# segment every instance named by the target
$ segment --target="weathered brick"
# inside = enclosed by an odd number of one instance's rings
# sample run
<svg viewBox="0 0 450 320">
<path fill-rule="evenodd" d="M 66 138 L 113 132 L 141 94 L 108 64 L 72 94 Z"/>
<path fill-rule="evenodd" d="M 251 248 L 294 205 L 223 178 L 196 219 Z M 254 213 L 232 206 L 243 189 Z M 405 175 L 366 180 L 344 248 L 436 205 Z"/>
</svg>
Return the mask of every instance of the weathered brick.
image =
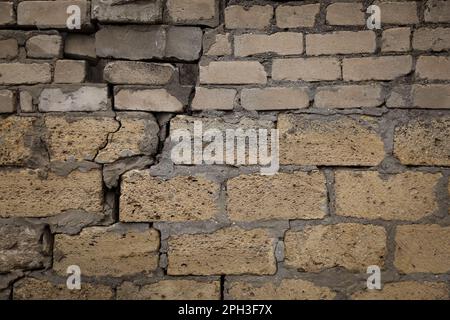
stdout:
<svg viewBox="0 0 450 320">
<path fill-rule="evenodd" d="M 50 64 L 46 63 L 20 63 L 17 62 L 13 63 L 0 63 L 0 84 L 28 84 L 47 83 L 51 82 L 52 77 L 51 72 L 51 68 Z"/>
<path fill-rule="evenodd" d="M 303 54 L 303 33 L 287 32 L 279 32 L 271 35 L 261 34 L 246 34 L 234 36 L 235 55 L 244 57 L 264 53 L 275 53 L 281 55 Z"/>
<path fill-rule="evenodd" d="M 18 170 L 4 171 L 0 172 L 0 177 L 3 182 L 0 186 L 0 217 L 40 217 L 53 216 L 71 210 L 85 211 L 89 213 L 101 214 L 103 207 L 102 177 L 100 170 L 92 170 L 88 172 L 73 171 L 68 176 L 62 177 L 50 172 L 43 178 L 38 170 L 30 170 L 22 169 Z"/>
<path fill-rule="evenodd" d="M 45 125 L 47 130 L 46 139 L 49 154 L 51 161 L 80 161 L 85 160 L 92 161 L 94 160 L 101 163 L 111 163 L 123 157 L 141 155 L 145 154 L 150 155 L 154 153 L 158 143 L 157 134 L 160 128 L 152 116 L 136 115 L 140 118 L 129 115 L 119 115 L 116 122 L 115 118 L 101 117 L 65 117 L 47 116 L 45 119 Z"/>
<path fill-rule="evenodd" d="M 371 53 L 375 52 L 376 46 L 376 34 L 372 31 L 335 31 L 335 32 L 323 34 L 306 34 L 306 53 L 309 55 L 318 55 L 341 54 L 364 53 Z"/>
<path fill-rule="evenodd" d="M 383 52 L 398 52 L 409 51 L 411 48 L 411 42 L 410 38 L 411 34 L 411 30 L 408 26 L 404 28 L 394 28 L 388 29 L 383 31 L 382 36 L 382 48 L 381 48 Z"/>
<path fill-rule="evenodd" d="M 14 3 L 12 2 L 0 2 L 0 25 L 2 26 L 15 24 L 16 20 L 14 12 Z"/>
<path fill-rule="evenodd" d="M 384 284 L 382 290 L 370 290 L 360 291 L 352 294 L 351 298 L 355 300 L 448 300 L 449 297 L 446 283 L 432 282 L 401 281 L 401 282 L 390 283 Z"/>
<path fill-rule="evenodd" d="M 274 127 L 274 123 L 271 120 L 255 119 L 243 116 L 236 121 L 231 121 L 217 117 L 196 117 L 180 115 L 171 120 L 170 124 L 171 138 L 175 142 L 179 138 L 172 134 L 180 130 L 189 133 L 191 137 L 199 139 L 210 130 L 219 131 L 222 135 L 223 141 L 226 141 L 226 131 L 230 130 L 235 133 L 235 137 L 229 139 L 237 140 L 237 137 L 251 137 L 245 139 L 245 153 L 240 149 L 230 155 L 227 154 L 226 142 L 223 145 L 223 151 L 221 159 L 218 159 L 219 163 L 233 164 L 238 166 L 252 164 L 248 159 L 251 154 L 256 159 L 258 156 L 256 148 L 250 151 L 250 146 L 249 141 L 252 136 L 252 131 L 256 135 L 258 129 L 265 130 L 270 135 L 271 131 Z M 191 164 L 196 162 L 194 155 L 187 157 L 184 155 L 180 155 L 180 151 L 174 148 L 172 151 L 172 159 L 175 164 Z M 205 150 L 203 150 L 204 162 L 212 162 L 217 159 Z M 199 130 L 194 130 L 196 123 Z M 244 131 L 239 135 L 238 130 Z M 200 124 L 201 128 L 198 127 Z"/>
<path fill-rule="evenodd" d="M 432 84 L 428 85 L 414 85 L 412 90 L 413 99 L 413 103 L 415 107 L 431 109 L 450 109 L 450 85 L 442 84 Z M 445 64 L 442 67 L 443 71 L 445 68 Z M 432 72 L 430 69 L 428 72 Z M 445 77 L 448 75 L 442 75 Z"/>
<path fill-rule="evenodd" d="M 161 0 L 147 0 L 136 2 L 120 2 L 112 0 L 92 0 L 92 11 L 91 15 L 93 19 L 103 22 L 138 23 L 154 24 L 162 22 L 162 17 L 163 5 Z"/>
<path fill-rule="evenodd" d="M 70 16 L 67 13 L 68 6 L 75 5 L 80 8 L 80 20 L 82 28 L 90 24 L 90 2 L 86 0 L 73 0 L 69 2 L 67 1 L 58 0 L 56 1 L 23 1 L 18 4 L 17 9 L 17 23 L 21 26 L 35 26 L 41 29 L 54 28 L 67 29 L 67 20 Z"/>
<path fill-rule="evenodd" d="M 19 94 L 20 106 L 20 111 L 23 112 L 34 112 L 35 110 L 33 102 L 33 98 L 32 94 L 28 91 L 24 90 L 21 90 Z"/>
<path fill-rule="evenodd" d="M 419 20 L 417 12 L 417 3 L 413 1 L 399 2 L 400 1 L 390 2 L 377 2 L 376 5 L 378 5 L 381 11 L 381 24 L 397 24 L 401 25 L 414 24 L 418 24 Z"/>
<path fill-rule="evenodd" d="M 225 8 L 225 24 L 226 28 L 231 29 L 263 29 L 269 27 L 271 20 L 273 17 L 273 7 L 269 5 L 262 6 L 258 5 L 254 5 L 248 8 L 241 6 L 237 5 L 233 5 Z"/>
<path fill-rule="evenodd" d="M 299 109 L 309 107 L 309 97 L 307 88 L 272 87 L 274 88 L 254 89 L 243 89 L 241 93 L 241 103 L 243 107 L 248 110 L 271 110 L 294 109 Z"/>
<path fill-rule="evenodd" d="M 416 75 L 419 79 L 436 80 L 450 80 L 450 57 L 440 56 L 420 56 L 417 61 L 416 68 Z M 443 100 L 445 100 L 445 89 L 443 89 L 441 95 L 437 95 Z M 428 98 L 432 99 L 432 95 Z M 447 89 L 450 90 L 450 87 Z M 450 108 L 450 102 L 449 105 Z"/>
<path fill-rule="evenodd" d="M 54 78 L 54 83 L 81 83 L 85 81 L 87 73 L 87 65 L 85 61 L 71 60 L 58 60 L 55 65 Z"/>
<path fill-rule="evenodd" d="M 95 38 L 97 56 L 104 57 L 120 58 L 134 60 L 161 58 L 167 57 L 190 61 L 198 59 L 202 45 L 202 32 L 200 28 L 194 27 L 141 26 L 137 25 L 130 25 L 126 27 L 120 26 L 106 26 L 96 33 Z M 149 42 L 148 39 L 154 39 Z"/>
<path fill-rule="evenodd" d="M 262 64 L 256 61 L 214 61 L 206 65 L 200 66 L 200 83 L 205 84 L 266 84 L 267 80 L 267 75 Z"/>
<path fill-rule="evenodd" d="M 443 84 L 429 84 L 425 85 L 417 84 L 412 85 L 399 85 L 393 88 L 389 97 L 387 100 L 387 107 L 392 108 L 412 108 L 435 109 L 446 109 L 450 108 L 450 86 Z M 424 78 L 426 76 L 439 78 L 439 76 L 443 78 L 447 76 L 444 72 L 446 68 L 445 63 L 442 65 L 442 69 L 437 70 L 427 62 L 421 64 L 420 69 Z M 422 68 L 425 65 L 430 65 L 430 70 Z"/>
<path fill-rule="evenodd" d="M 215 217 L 219 210 L 218 201 L 220 185 L 203 177 L 181 176 L 166 180 L 156 177 L 152 177 L 148 171 L 139 171 L 135 170 L 127 173 L 123 176 L 121 186 L 120 209 L 120 221 L 129 222 L 166 221 L 176 221 L 207 220 Z M 153 190 L 147 194 L 146 190 Z"/>
<path fill-rule="evenodd" d="M 341 109 L 350 108 L 378 107 L 384 103 L 384 99 L 381 85 L 346 85 L 344 86 L 333 86 L 319 87 L 316 92 L 314 106 L 320 108 L 337 108 Z"/>
<path fill-rule="evenodd" d="M 280 164 L 315 165 L 377 165 L 384 159 L 384 144 L 376 130 L 378 126 L 374 119 L 369 118 L 359 119 L 343 116 L 325 117 L 319 116 L 297 115 L 279 115 L 277 128 L 280 130 Z"/>
<path fill-rule="evenodd" d="M 115 109 L 120 110 L 148 111 L 161 112 L 181 112 L 187 103 L 187 98 L 191 90 L 188 91 L 184 90 L 183 97 L 179 97 L 166 89 L 145 89 L 123 88 L 118 88 L 115 93 L 114 100 L 114 105 Z"/>
<path fill-rule="evenodd" d="M 411 72 L 412 70 L 413 61 L 411 56 L 384 56 L 381 57 L 347 58 L 343 60 L 343 79 L 347 81 L 381 80 L 392 80 L 399 77 L 404 76 Z"/>
<path fill-rule="evenodd" d="M 3 113 L 12 113 L 15 111 L 16 107 L 16 96 L 14 92 L 10 90 L 0 90 L 0 114 Z"/>
<path fill-rule="evenodd" d="M 82 271 L 82 274 L 88 276 L 103 276 L 122 277 L 128 275 L 151 273 L 157 268 L 158 264 L 159 249 L 160 243 L 158 231 L 145 225 L 119 225 L 108 227 L 93 227 L 83 229 L 79 235 L 72 236 L 68 235 L 60 234 L 55 235 L 54 250 L 54 259 L 53 268 L 58 274 L 65 275 L 67 267 L 71 265 L 78 265 Z"/>
<path fill-rule="evenodd" d="M 418 50 L 428 51 L 429 50 L 438 52 L 443 51 L 450 49 L 450 28 L 437 27 L 439 28 L 421 28 L 414 31 L 413 36 L 413 49 Z"/>
<path fill-rule="evenodd" d="M 386 253 L 386 232 L 384 228 L 379 226 L 357 224 L 353 223 L 345 223 L 333 225 L 322 225 L 305 227 L 302 231 L 287 231 L 285 235 L 285 263 L 288 267 L 300 269 L 309 272 L 318 272 L 322 270 L 338 267 L 342 267 L 351 271 L 356 271 L 365 272 L 368 265 L 372 265 L 383 266 Z"/>
<path fill-rule="evenodd" d="M 204 36 L 203 45 L 204 51 L 204 55 L 209 56 L 222 56 L 231 55 L 232 53 L 231 41 L 231 37 L 230 33 L 222 34 L 217 33 L 213 30 L 211 31 L 206 31 Z"/>
<path fill-rule="evenodd" d="M 441 117 L 429 119 L 419 118 L 411 121 L 403 125 L 397 126 L 395 130 L 394 143 L 394 155 L 399 159 L 402 164 L 409 165 L 438 165 L 446 166 L 450 165 L 450 117 Z"/>
<path fill-rule="evenodd" d="M 435 0 L 428 0 L 425 5 L 424 18 L 426 22 L 442 23 L 446 23 L 450 22 L 450 6 L 448 2 L 447 1 Z"/>
<path fill-rule="evenodd" d="M 326 16 L 326 20 L 327 24 L 332 25 L 366 25 L 365 16 L 362 4 L 352 3 L 332 3 L 327 7 Z"/>
<path fill-rule="evenodd" d="M 14 284 L 13 297 L 14 300 L 108 300 L 113 299 L 114 295 L 113 290 L 108 286 L 83 282 L 81 286 L 81 290 L 72 290 L 68 289 L 66 283 L 62 284 L 58 283 L 56 284 L 46 280 L 33 278 L 24 278 Z"/>
<path fill-rule="evenodd" d="M 373 219 L 416 221 L 432 214 L 438 209 L 438 205 L 436 196 L 435 189 L 442 175 L 417 172 L 407 172 L 398 174 L 382 176 L 377 171 L 343 171 L 339 170 L 335 174 L 336 214 L 344 216 Z"/>
<path fill-rule="evenodd" d="M 16 269 L 32 269 L 41 268 L 47 265 L 49 261 L 50 251 L 50 241 L 49 236 L 46 232 L 44 226 L 40 225 L 24 224 L 26 225 L 0 224 L 0 231 L 2 235 L 0 242 L 0 273 L 10 272 Z M 2 185 L 5 181 L 3 179 Z"/>
<path fill-rule="evenodd" d="M 119 26 L 105 26 L 98 31 L 95 35 L 95 45 L 97 55 L 101 57 L 107 57 L 129 59 L 134 60 L 158 58 L 163 58 L 165 49 L 165 29 L 159 26 L 129 26 L 125 27 Z M 148 39 L 152 39 L 152 41 L 148 41 Z"/>
<path fill-rule="evenodd" d="M 31 137 L 36 134 L 32 128 L 37 118 L 26 117 L 10 116 L 0 121 L 0 135 L 1 139 L 0 150 L 0 165 L 23 165 L 32 155 L 33 140 Z"/>
<path fill-rule="evenodd" d="M 101 163 L 111 163 L 125 157 L 131 157 L 145 155 L 150 156 L 156 153 L 158 146 L 158 142 L 159 126 L 155 119 L 152 115 L 148 114 L 132 113 L 134 114 L 119 114 L 115 117 L 120 123 L 120 129 L 116 131 L 108 136 L 108 144 L 101 149 L 96 156 L 95 161 Z"/>
<path fill-rule="evenodd" d="M 280 219 L 286 220 L 299 219 L 321 219 L 327 214 L 327 197 L 325 179 L 324 175 L 316 170 L 312 172 L 279 173 L 274 176 L 248 175 L 242 175 L 232 179 L 227 182 L 227 193 L 228 197 L 227 204 L 228 216 L 235 221 L 248 221 Z"/>
<path fill-rule="evenodd" d="M 62 54 L 62 40 L 61 36 L 57 35 L 36 35 L 27 40 L 26 45 L 27 56 L 33 58 L 48 58 L 46 59 L 58 57 Z"/>
<path fill-rule="evenodd" d="M 38 107 L 41 112 L 64 112 L 87 111 L 100 111 L 108 109 L 108 93 L 106 85 L 101 84 L 99 85 L 68 85 L 57 87 L 43 89 L 39 97 L 39 103 Z"/>
<path fill-rule="evenodd" d="M 229 275 L 238 274 L 274 274 L 276 271 L 276 262 L 274 252 L 276 240 L 264 229 L 246 230 L 236 227 L 222 229 L 210 234 L 187 234 L 168 237 L 168 275 L 214 275 L 225 274 Z"/>
<path fill-rule="evenodd" d="M 13 58 L 17 57 L 19 51 L 18 47 L 18 43 L 16 39 L 8 39 L 0 40 L 0 59 L 13 59 Z"/>
<path fill-rule="evenodd" d="M 104 79 L 110 83 L 117 84 L 128 84 L 163 85 L 169 83 L 175 72 L 175 68 L 169 64 L 152 63 L 128 61 L 115 61 L 107 64 L 104 69 Z"/>
<path fill-rule="evenodd" d="M 47 116 L 45 119 L 46 135 L 45 139 L 48 146 L 48 152 L 51 161 L 80 161 L 85 160 L 92 161 L 100 150 L 107 144 L 109 135 L 118 130 L 120 126 L 118 122 L 113 118 L 104 117 L 100 118 L 88 117 L 69 117 Z"/>
<path fill-rule="evenodd" d="M 276 12 L 276 20 L 278 28 L 292 28 L 309 27 L 313 27 L 320 8 L 320 4 L 308 4 L 306 5 L 295 6 L 287 5 L 281 5 L 277 7 Z"/>
<path fill-rule="evenodd" d="M 162 280 L 152 284 L 138 286 L 130 282 L 125 282 L 117 288 L 117 299 L 122 300 L 193 300 L 220 300 L 220 281 L 206 281 L 184 280 Z"/>
<path fill-rule="evenodd" d="M 336 295 L 333 291 L 326 287 L 318 286 L 309 281 L 298 279 L 284 279 L 279 282 L 258 282 L 232 281 L 228 285 L 226 297 L 229 299 L 244 300 L 332 300 Z"/>
<path fill-rule="evenodd" d="M 167 7 L 167 13 L 168 21 L 173 24 L 204 25 L 214 27 L 219 24 L 219 8 L 217 0 L 168 0 L 166 5 Z"/>
<path fill-rule="evenodd" d="M 95 41 L 95 37 L 90 35 L 76 34 L 68 34 L 65 40 L 64 49 L 64 53 L 66 57 L 76 58 L 81 59 L 95 59 L 96 57 Z"/>
<path fill-rule="evenodd" d="M 338 80 L 341 76 L 341 69 L 339 60 L 335 58 L 292 58 L 290 59 L 274 59 L 272 69 L 272 78 L 275 80 L 284 80 L 295 81 L 299 80 L 310 81 L 319 81 Z"/>
<path fill-rule="evenodd" d="M 235 89 L 212 89 L 201 87 L 197 87 L 194 98 L 192 104 L 192 110 L 233 110 L 235 103 L 237 92 Z"/>
<path fill-rule="evenodd" d="M 203 33 L 201 28 L 196 27 L 172 26 L 167 29 L 166 34 L 166 38 L 165 57 L 178 59 L 186 61 L 193 61 L 199 59 L 202 48 L 202 43 Z"/>
<path fill-rule="evenodd" d="M 397 227 L 395 239 L 396 245 L 394 265 L 398 269 L 400 273 L 448 273 L 450 270 L 450 227 L 443 227 L 436 225 L 403 225 Z"/>
</svg>

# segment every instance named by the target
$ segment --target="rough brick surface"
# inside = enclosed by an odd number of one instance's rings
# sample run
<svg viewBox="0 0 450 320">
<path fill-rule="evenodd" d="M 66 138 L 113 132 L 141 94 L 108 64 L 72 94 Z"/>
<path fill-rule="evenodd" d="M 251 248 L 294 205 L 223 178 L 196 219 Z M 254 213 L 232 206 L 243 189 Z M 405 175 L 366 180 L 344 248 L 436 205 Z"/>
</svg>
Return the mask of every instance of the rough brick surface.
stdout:
<svg viewBox="0 0 450 320">
<path fill-rule="evenodd" d="M 184 280 L 163 280 L 152 284 L 141 286 L 137 286 L 130 282 L 123 283 L 117 290 L 117 298 L 127 300 L 131 299 L 146 300 L 220 300 L 220 281 L 206 281 Z"/>
<path fill-rule="evenodd" d="M 0 242 L 0 272 L 5 273 L 13 270 L 20 269 L 24 270 L 42 268 L 49 262 L 48 258 L 50 254 L 50 240 L 48 234 L 43 226 L 24 225 L 4 224 L 0 224 L 0 229 L 2 236 Z"/>
<path fill-rule="evenodd" d="M 288 231 L 285 236 L 286 260 L 286 265 L 293 268 L 300 269 L 311 272 L 318 272 L 322 270 L 334 267 L 341 267 L 355 271 L 365 271 L 368 265 L 374 265 L 383 266 L 386 252 L 386 232 L 383 227 L 348 223 L 344 224 L 307 227 L 301 231 Z"/>
<path fill-rule="evenodd" d="M 123 226 L 117 225 L 110 227 L 95 227 L 84 229 L 80 234 L 75 236 L 63 235 L 56 235 L 55 239 L 54 254 L 55 258 L 53 268 L 57 273 L 62 275 L 66 273 L 67 267 L 71 265 L 78 265 L 85 276 L 110 276 L 117 277 L 142 273 L 150 273 L 155 270 L 158 264 L 159 235 L 157 231 L 146 226 Z"/>
<path fill-rule="evenodd" d="M 315 23 L 315 19 L 319 12 L 319 4 L 311 4 L 309 5 L 302 5 L 298 6 L 282 5 L 278 6 L 276 10 L 276 16 L 277 26 L 280 28 L 288 28 L 309 27 L 313 27 Z"/>
<path fill-rule="evenodd" d="M 437 273 L 447 273 L 450 269 L 450 244 L 448 240 L 450 236 L 450 227 L 443 227 L 436 225 L 404 225 L 397 227 L 395 239 L 396 246 L 394 263 L 399 272 L 404 273 L 417 273 L 422 272 Z"/>
<path fill-rule="evenodd" d="M 293 88 L 273 87 L 275 88 L 255 89 L 243 89 L 241 93 L 241 103 L 243 107 L 248 110 L 269 110 L 292 109 L 300 109 L 308 107 L 309 103 L 309 97 L 307 89 L 303 88 Z"/>
<path fill-rule="evenodd" d="M 2 142 L 0 146 L 0 165 L 23 165 L 32 155 L 32 144 L 33 140 L 29 138 L 33 135 L 33 127 L 36 120 L 35 118 L 27 117 L 17 117 L 13 116 L 0 120 L 0 133 Z M 5 103 L 4 99 L 3 103 L 10 104 L 11 93 L 2 93 L 3 98 L 1 99 L 9 98 Z"/>
<path fill-rule="evenodd" d="M 371 53 L 375 51 L 376 47 L 376 37 L 374 31 L 359 31 L 355 32 L 351 31 L 336 31 L 336 32 L 324 34 L 306 34 L 306 53 L 309 55 L 320 55 L 341 54 L 364 53 Z"/>
<path fill-rule="evenodd" d="M 0 5 L 0 25 L 4 26 L 5 25 L 10 25 L 15 23 L 14 8 L 14 3 L 12 2 L 1 2 Z"/>
<path fill-rule="evenodd" d="M 173 275 L 216 275 L 224 273 L 229 274 L 274 274 L 276 271 L 276 266 L 274 252 L 275 239 L 264 229 L 245 230 L 235 227 L 223 229 L 210 234 L 201 234 L 173 236 L 169 239 L 168 262 L 168 274 Z"/>
<path fill-rule="evenodd" d="M 383 31 L 382 36 L 382 48 L 381 48 L 383 52 L 400 52 L 409 51 L 411 47 L 411 42 L 410 38 L 411 34 L 411 29 L 408 27 L 404 27 L 402 28 L 393 28 Z"/>
<path fill-rule="evenodd" d="M 16 105 L 16 96 L 14 92 L 9 90 L 0 90 L 0 113 L 12 113 L 15 111 Z"/>
<path fill-rule="evenodd" d="M 246 34 L 234 37 L 235 55 L 243 57 L 263 53 L 272 52 L 281 55 L 303 54 L 303 33 L 285 32 L 280 32 L 271 35 L 257 34 Z"/>
<path fill-rule="evenodd" d="M 394 155 L 399 159 L 402 164 L 413 165 L 450 165 L 450 156 L 449 152 L 450 148 L 450 120 L 447 116 L 439 119 L 417 119 L 403 125 L 396 127 L 394 139 Z"/>
<path fill-rule="evenodd" d="M 439 28 L 421 28 L 414 31 L 413 36 L 413 49 L 418 50 L 428 51 L 428 50 L 440 52 L 446 50 L 450 48 L 450 28 L 437 27 Z"/>
<path fill-rule="evenodd" d="M 179 112 L 183 110 L 184 104 L 179 98 L 166 89 L 148 89 L 120 88 L 115 94 L 115 106 L 118 110 L 141 111 L 168 112 Z"/>
<path fill-rule="evenodd" d="M 49 281 L 32 278 L 26 278 L 17 282 L 14 286 L 13 295 L 14 299 L 21 300 L 108 300 L 113 299 L 114 294 L 112 289 L 110 287 L 103 285 L 95 285 L 88 283 L 83 283 L 81 290 L 69 290 L 65 284 L 56 284 Z"/>
<path fill-rule="evenodd" d="M 349 81 L 380 80 L 392 80 L 399 77 L 407 75 L 412 69 L 412 56 L 383 56 L 385 57 L 367 58 L 354 58 L 344 59 L 342 67 L 343 69 L 343 79 Z"/>
<path fill-rule="evenodd" d="M 442 177 L 440 174 L 431 174 L 416 172 L 410 172 L 393 175 L 381 176 L 377 172 L 367 171 L 337 171 L 335 175 L 336 211 L 337 215 L 356 217 L 360 218 L 394 220 L 404 220 L 415 221 L 425 217 L 431 214 L 438 209 L 438 205 L 435 193 L 435 189 L 437 184 Z"/>
<path fill-rule="evenodd" d="M 228 181 L 227 186 L 228 201 L 227 208 L 230 219 L 237 221 L 250 221 L 280 219 L 320 219 L 325 216 L 327 200 L 325 181 L 323 173 L 315 171 L 311 172 L 281 173 L 271 177 L 262 177 L 258 175 L 245 175 L 237 177 Z"/>
<path fill-rule="evenodd" d="M 343 116 L 325 118 L 299 115 L 280 115 L 278 119 L 278 123 L 277 127 L 280 131 L 280 161 L 282 164 L 317 165 L 376 165 L 380 163 L 384 157 L 384 146 L 380 136 L 376 132 L 376 123 L 372 126 L 352 118 Z"/>
<path fill-rule="evenodd" d="M 325 81 L 338 80 L 341 76 L 341 69 L 339 60 L 334 58 L 292 58 L 290 59 L 274 59 L 272 69 L 272 78 L 275 80 L 282 80 L 295 81 L 299 80 L 310 81 Z"/>
<path fill-rule="evenodd" d="M 219 2 L 216 0 L 167 0 L 167 12 L 168 20 L 176 24 L 192 24 L 194 25 L 198 24 L 213 27 L 217 26 L 219 22 Z"/>
<path fill-rule="evenodd" d="M 448 291 L 445 283 L 433 282 L 426 282 L 402 281 L 404 282 L 389 283 L 384 285 L 382 291 L 374 290 L 370 290 L 357 292 L 352 295 L 352 299 L 357 300 L 448 300 Z"/>
<path fill-rule="evenodd" d="M 55 215 L 69 210 L 84 211 L 90 213 L 101 214 L 103 207 L 102 179 L 100 170 L 93 170 L 86 172 L 74 171 L 65 177 L 58 176 L 50 172 L 43 178 L 37 170 L 22 170 L 0 171 L 0 176 L 5 183 L 0 184 L 0 205 L 1 209 L 0 214 L 1 217 L 42 217 Z"/>
<path fill-rule="evenodd" d="M 103 85 L 91 85 L 87 86 L 83 85 L 70 85 L 43 89 L 39 97 L 39 110 L 42 112 L 64 112 L 87 111 L 100 111 L 107 110 L 108 106 L 108 96 L 107 87 Z"/>
<path fill-rule="evenodd" d="M 237 92 L 236 90 L 232 89 L 210 89 L 202 87 L 197 87 L 195 91 L 195 96 L 192 103 L 192 110 L 231 110 L 234 108 Z"/>
<path fill-rule="evenodd" d="M 90 1 L 84 0 L 75 0 L 70 2 L 70 4 L 62 0 L 55 1 L 24 1 L 19 3 L 17 7 L 17 24 L 21 26 L 35 26 L 39 28 L 54 28 L 67 29 L 67 20 L 68 18 L 67 9 L 69 5 L 77 5 L 80 9 L 80 20 L 81 26 L 85 26 L 89 24 Z"/>
<path fill-rule="evenodd" d="M 22 84 L 26 84 L 47 83 L 51 82 L 52 77 L 51 70 L 51 66 L 47 63 L 16 63 L 0 63 L 0 84 L 4 85 L 7 84 L 15 85 Z"/>
<path fill-rule="evenodd" d="M 0 59 L 12 59 L 16 57 L 17 57 L 19 51 L 17 39 L 13 39 L 9 38 L 11 39 L 6 39 L 0 40 Z"/>
<path fill-rule="evenodd" d="M 225 9 L 225 24 L 226 28 L 231 29 L 263 29 L 269 26 L 271 20 L 273 16 L 273 9 L 270 5 L 262 6 L 258 5 L 252 6 L 247 9 L 242 6 L 233 5 L 235 6 L 230 6 Z"/>
<path fill-rule="evenodd" d="M 365 25 L 365 17 L 364 13 L 363 6 L 359 4 L 349 3 L 331 3 L 327 8 L 326 14 L 326 18 L 327 24 L 334 25 Z"/>
<path fill-rule="evenodd" d="M 125 3 L 127 2 L 119 3 L 113 0 L 92 0 L 92 18 L 104 23 L 145 23 L 152 24 L 161 22 L 162 18 L 163 4 L 161 0 L 148 1 L 147 0 L 136 3 L 137 2 Z"/>
<path fill-rule="evenodd" d="M 178 177 L 165 181 L 161 178 L 151 177 L 148 171 L 133 171 L 126 174 L 122 180 L 122 193 L 120 201 L 120 220 L 126 222 L 163 221 L 176 221 L 205 220 L 213 218 L 218 212 L 218 194 L 220 189 L 218 184 L 201 177 Z M 152 194 L 148 195 L 145 190 L 152 190 Z"/>
<path fill-rule="evenodd" d="M 369 107 L 377 107 L 383 104 L 384 100 L 383 96 L 382 87 L 377 85 L 347 85 L 345 86 L 327 86 L 318 88 L 315 97 L 315 106 L 321 108 L 335 108 L 339 109 Z"/>
<path fill-rule="evenodd" d="M 115 84 L 131 84 L 154 85 L 163 85 L 169 83 L 175 72 L 174 67 L 169 64 L 163 64 L 139 62 L 121 61 L 108 63 L 105 67 L 104 74 L 105 81 Z"/>
<path fill-rule="evenodd" d="M 208 65 L 200 66 L 200 83 L 207 84 L 265 84 L 267 81 L 267 74 L 263 67 L 258 61 L 218 61 L 209 63 Z"/>
<path fill-rule="evenodd" d="M 273 283 L 269 282 L 258 284 L 249 283 L 241 281 L 237 281 L 231 282 L 227 291 L 228 292 L 227 297 L 232 299 L 241 300 L 323 300 L 330 300 L 335 297 L 335 293 L 330 290 L 329 288 L 318 286 L 311 282 L 299 279 L 284 279 L 279 283 Z"/>
</svg>

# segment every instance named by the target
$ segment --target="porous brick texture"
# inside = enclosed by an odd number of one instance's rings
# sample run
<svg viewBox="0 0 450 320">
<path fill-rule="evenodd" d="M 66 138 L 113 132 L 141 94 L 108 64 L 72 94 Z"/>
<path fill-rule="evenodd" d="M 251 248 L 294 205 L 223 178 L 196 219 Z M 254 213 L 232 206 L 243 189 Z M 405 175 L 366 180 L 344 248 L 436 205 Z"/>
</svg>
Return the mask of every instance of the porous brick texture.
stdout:
<svg viewBox="0 0 450 320">
<path fill-rule="evenodd" d="M 349 300 L 449 300 L 450 292 L 450 0 L 319 0 L 297 1 L 255 0 L 4 0 L 0 2 L 0 299 L 151 300 L 268 300 L 275 299 L 298 300 L 338 299 Z M 368 6 L 374 4 L 381 8 L 381 30 L 370 30 L 366 23 Z M 368 266 L 380 267 L 382 289 L 367 289 Z M 74 265 L 81 269 L 81 290 L 67 288 L 67 280 Z M 268 154 L 278 155 L 278 172 L 266 172 Z M 79 28 L 69 16 L 69 5 L 80 7 Z M 248 149 L 234 153 L 234 146 L 227 145 L 230 136 Z M 251 134 L 265 132 L 267 140 L 278 142 L 264 149 L 264 137 Z M 258 154 L 249 149 L 251 141 L 259 145 Z"/>
</svg>

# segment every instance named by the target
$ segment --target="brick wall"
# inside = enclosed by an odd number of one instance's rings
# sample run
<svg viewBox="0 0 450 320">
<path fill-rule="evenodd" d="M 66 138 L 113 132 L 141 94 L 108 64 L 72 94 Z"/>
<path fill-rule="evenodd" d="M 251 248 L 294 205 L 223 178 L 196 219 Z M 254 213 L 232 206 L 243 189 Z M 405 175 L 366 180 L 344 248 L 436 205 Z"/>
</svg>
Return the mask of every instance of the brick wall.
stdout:
<svg viewBox="0 0 450 320">
<path fill-rule="evenodd" d="M 141 1 L 98 0 L 0 1 L 0 299 L 60 298 L 65 299 L 449 299 L 450 285 L 450 0 L 332 1 L 149 0 Z M 176 165 L 171 159 L 171 136 L 175 129 L 190 129 L 195 121 L 217 128 L 275 128 L 279 130 L 280 173 L 268 177 L 260 174 L 258 165 Z M 373 3 L 380 7 L 382 30 L 367 29 L 365 8 Z M 367 266 L 380 266 L 383 290 L 366 290 Z M 67 267 L 77 265 L 82 271 L 82 290 L 66 289 Z M 81 30 L 69 30 L 66 24 L 68 4 L 79 6 Z"/>
</svg>

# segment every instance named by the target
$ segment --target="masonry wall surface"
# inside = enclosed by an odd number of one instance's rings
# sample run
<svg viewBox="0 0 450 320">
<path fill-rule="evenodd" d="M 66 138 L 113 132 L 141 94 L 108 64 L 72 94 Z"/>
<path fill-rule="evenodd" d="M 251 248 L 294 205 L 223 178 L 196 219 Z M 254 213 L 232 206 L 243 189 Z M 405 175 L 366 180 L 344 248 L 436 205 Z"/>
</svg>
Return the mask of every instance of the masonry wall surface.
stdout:
<svg viewBox="0 0 450 320">
<path fill-rule="evenodd" d="M 450 0 L 337 1 L 145 0 L 57 0 L 53 1 L 1 0 L 0 9 L 0 299 L 450 299 Z M 258 165 L 178 165 L 171 160 L 172 136 L 177 129 L 192 130 L 195 121 L 201 121 L 204 128 L 235 129 L 258 128 L 279 130 L 280 173 L 272 176 L 261 175 Z M 82 290 L 69 290 L 66 286 L 68 266 L 79 265 L 82 275 Z M 383 290 L 367 290 L 367 266 L 380 266 Z M 373 3 L 381 9 L 381 30 L 368 30 L 366 8 Z M 68 29 L 71 4 L 79 7 L 81 29 Z"/>
</svg>

